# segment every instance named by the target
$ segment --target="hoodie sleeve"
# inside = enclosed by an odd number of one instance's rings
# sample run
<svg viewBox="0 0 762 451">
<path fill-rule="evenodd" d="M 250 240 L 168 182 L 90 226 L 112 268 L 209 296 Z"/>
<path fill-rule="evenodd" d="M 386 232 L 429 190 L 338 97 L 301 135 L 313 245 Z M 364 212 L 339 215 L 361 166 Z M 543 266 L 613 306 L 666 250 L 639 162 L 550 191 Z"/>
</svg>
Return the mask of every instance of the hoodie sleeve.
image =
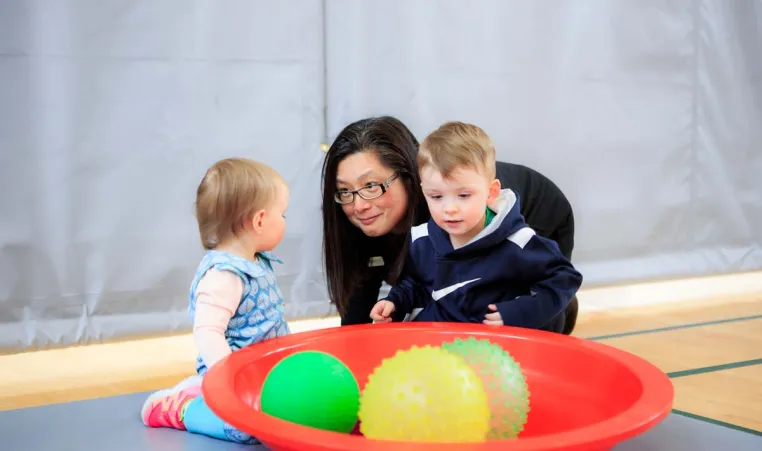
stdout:
<svg viewBox="0 0 762 451">
<path fill-rule="evenodd" d="M 567 307 L 569 303 L 580 287 L 583 279 L 581 275 L 561 253 L 556 242 L 534 235 L 528 241 L 520 254 L 521 258 L 511 264 L 519 265 L 523 278 L 527 281 L 531 291 L 531 295 L 524 295 L 498 302 L 496 306 L 502 318 L 504 325 L 538 329 L 542 328 Z"/>
<path fill-rule="evenodd" d="M 413 308 L 416 307 L 416 294 L 417 289 L 415 279 L 407 274 L 405 274 L 400 280 L 398 284 L 392 287 L 386 299 L 392 302 L 395 306 L 395 314 L 403 316 L 412 312 Z"/>
<path fill-rule="evenodd" d="M 416 308 L 421 308 L 425 307 L 426 294 L 420 283 L 412 250 L 411 250 L 406 261 L 405 267 L 401 276 L 397 284 L 392 287 L 386 299 L 394 303 L 395 307 L 394 315 L 401 317 L 411 313 Z"/>
</svg>

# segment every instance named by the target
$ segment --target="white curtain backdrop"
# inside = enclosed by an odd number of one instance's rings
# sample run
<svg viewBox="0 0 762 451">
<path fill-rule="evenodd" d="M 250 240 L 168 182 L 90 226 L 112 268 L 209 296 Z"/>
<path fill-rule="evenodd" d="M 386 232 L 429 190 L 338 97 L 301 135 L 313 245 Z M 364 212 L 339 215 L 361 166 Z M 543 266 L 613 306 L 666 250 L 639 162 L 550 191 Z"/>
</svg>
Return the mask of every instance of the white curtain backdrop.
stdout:
<svg viewBox="0 0 762 451">
<path fill-rule="evenodd" d="M 583 271 L 587 285 L 748 270 L 762 267 L 762 2 L 749 0 L 581 0 L 560 2 L 552 0 L 479 0 L 375 1 L 327 0 L 327 35 L 328 127 L 334 136 L 346 122 L 365 115 L 396 114 L 421 138 L 447 119 L 470 121 L 482 126 L 495 140 L 499 159 L 529 165 L 553 179 L 571 200 L 576 218 L 575 264 Z"/>
<path fill-rule="evenodd" d="M 320 0 L 264 1 L 136 1 L 132 0 L 48 1 L 0 1 L 0 261 L 0 346 L 19 348 L 83 342 L 126 335 L 170 332 L 187 328 L 188 286 L 202 253 L 193 213 L 195 189 L 208 165 L 223 157 L 246 156 L 260 159 L 280 170 L 292 188 L 287 233 L 278 251 L 286 263 L 278 268 L 286 296 L 290 294 L 289 311 L 292 316 L 304 315 L 318 298 L 322 309 L 327 303 L 324 295 L 313 295 L 324 283 L 311 281 L 316 270 L 299 258 L 319 214 L 319 169 L 323 156 L 319 146 L 324 136 L 322 5 Z"/>
<path fill-rule="evenodd" d="M 586 276 L 586 285 L 762 269 L 762 0 L 572 0 L 568 1 L 340 0 L 178 0 L 146 1 L 124 0 L 0 0 L 0 348 L 18 349 L 91 342 L 114 337 L 188 330 L 187 289 L 202 252 L 193 217 L 194 190 L 205 169 L 215 160 L 232 155 L 255 157 L 277 168 L 292 186 L 287 233 L 277 252 L 286 262 L 277 269 L 291 319 L 330 313 L 320 263 L 320 143 L 330 141 L 346 123 L 369 115 L 392 114 L 405 121 L 420 138 L 447 119 L 476 122 L 495 138 L 500 159 L 525 164 L 551 177 L 571 199 L 576 219 L 575 263 Z"/>
</svg>

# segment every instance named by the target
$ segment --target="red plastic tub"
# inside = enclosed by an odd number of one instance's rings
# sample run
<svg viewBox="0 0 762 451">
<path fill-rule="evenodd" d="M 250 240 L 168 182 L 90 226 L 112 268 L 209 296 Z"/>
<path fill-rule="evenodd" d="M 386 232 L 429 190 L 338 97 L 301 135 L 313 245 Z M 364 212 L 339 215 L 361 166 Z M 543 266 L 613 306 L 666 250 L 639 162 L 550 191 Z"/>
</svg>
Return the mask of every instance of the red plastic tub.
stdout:
<svg viewBox="0 0 762 451">
<path fill-rule="evenodd" d="M 476 324 L 434 323 L 414 323 L 406 322 L 333 328 L 290 335 L 254 345 L 234 353 L 213 367 L 204 378 L 203 393 L 209 407 L 221 418 L 233 426 L 258 438 L 272 451 L 381 451 L 490 451 L 495 450 L 530 451 L 603 451 L 652 427 L 665 418 L 671 410 L 674 394 L 672 383 L 666 374 L 641 358 L 606 345 L 563 335 L 510 327 L 488 327 Z M 327 352 L 342 360 L 353 371 L 362 389 L 368 376 L 382 360 L 414 345 L 439 345 L 446 341 L 470 336 L 488 339 L 506 349 L 522 366 L 531 395 L 531 408 L 525 429 L 517 440 L 470 443 L 419 443 L 373 440 L 360 436 L 320 430 L 287 422 L 263 413 L 259 409 L 260 388 L 270 369 L 283 358 L 296 351 L 315 350 Z"/>
</svg>

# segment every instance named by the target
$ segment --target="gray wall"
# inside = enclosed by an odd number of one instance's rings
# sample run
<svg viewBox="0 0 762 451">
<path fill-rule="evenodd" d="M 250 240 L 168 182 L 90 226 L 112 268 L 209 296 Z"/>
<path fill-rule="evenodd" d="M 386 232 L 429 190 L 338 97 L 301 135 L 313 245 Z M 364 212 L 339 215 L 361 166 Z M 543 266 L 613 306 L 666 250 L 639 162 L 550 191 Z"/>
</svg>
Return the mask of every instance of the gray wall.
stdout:
<svg viewBox="0 0 762 451">
<path fill-rule="evenodd" d="M 277 251 L 286 263 L 278 268 L 290 318 L 330 313 L 320 265 L 320 143 L 329 142 L 346 123 L 367 115 L 390 114 L 400 117 L 421 137 L 447 119 L 478 122 L 496 139 L 499 158 L 532 166 L 554 179 L 573 202 L 577 223 L 575 262 L 586 277 L 586 286 L 638 280 L 762 269 L 762 1 L 692 0 L 460 1 L 318 0 L 268 1 L 0 0 L 0 348 L 19 349 L 90 342 L 108 338 L 188 330 L 187 289 L 201 251 L 192 212 L 194 189 L 207 166 L 219 158 L 238 154 L 263 160 L 282 172 L 293 188 L 287 234 Z"/>
</svg>

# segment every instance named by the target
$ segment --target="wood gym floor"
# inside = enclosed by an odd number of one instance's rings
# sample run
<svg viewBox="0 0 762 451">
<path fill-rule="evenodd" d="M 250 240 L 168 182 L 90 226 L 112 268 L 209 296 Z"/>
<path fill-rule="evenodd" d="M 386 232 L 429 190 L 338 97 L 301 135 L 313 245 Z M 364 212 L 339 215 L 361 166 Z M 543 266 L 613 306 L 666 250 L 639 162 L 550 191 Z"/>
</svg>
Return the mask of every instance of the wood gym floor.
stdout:
<svg viewBox="0 0 762 451">
<path fill-rule="evenodd" d="M 574 335 L 602 342 L 636 354 L 655 364 L 672 378 L 676 390 L 675 413 L 762 436 L 762 273 L 756 273 L 724 287 L 754 288 L 721 291 L 692 287 L 692 294 L 679 301 L 663 302 L 613 309 L 596 307 L 596 300 L 614 296 L 625 299 L 623 291 L 580 292 L 582 309 Z M 0 356 L 0 410 L 12 409 L 166 388 L 193 372 L 195 353 L 190 335 L 172 336 Z M 336 324 L 334 319 L 295 323 L 294 331 Z M 664 288 L 657 288 L 651 293 L 664 293 Z"/>
</svg>

